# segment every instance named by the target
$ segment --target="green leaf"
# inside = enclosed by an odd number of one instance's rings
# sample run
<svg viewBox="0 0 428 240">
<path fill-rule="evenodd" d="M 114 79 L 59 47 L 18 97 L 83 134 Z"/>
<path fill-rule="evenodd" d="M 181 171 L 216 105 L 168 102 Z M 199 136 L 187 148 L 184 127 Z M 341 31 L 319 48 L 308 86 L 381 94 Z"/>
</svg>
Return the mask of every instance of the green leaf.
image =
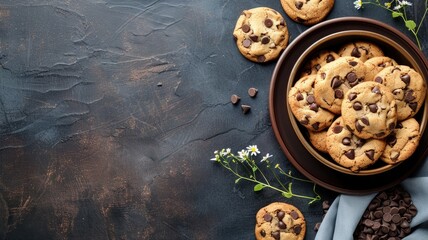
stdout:
<svg viewBox="0 0 428 240">
<path fill-rule="evenodd" d="M 405 21 L 405 23 L 406 27 L 410 30 L 414 30 L 415 29 L 417 25 L 416 24 L 413 20 L 409 20 Z"/>
<path fill-rule="evenodd" d="M 393 11 L 392 13 L 392 17 L 394 18 L 401 17 L 403 14 L 400 12 Z"/>
<path fill-rule="evenodd" d="M 260 191 L 264 188 L 266 188 L 264 187 L 266 186 L 261 183 L 257 184 L 254 186 L 254 192 Z"/>
<path fill-rule="evenodd" d="M 288 190 L 291 194 L 292 192 L 292 182 L 290 182 L 288 186 Z"/>
<path fill-rule="evenodd" d="M 282 196 L 286 198 L 290 198 L 294 195 L 290 192 L 282 192 Z"/>
</svg>

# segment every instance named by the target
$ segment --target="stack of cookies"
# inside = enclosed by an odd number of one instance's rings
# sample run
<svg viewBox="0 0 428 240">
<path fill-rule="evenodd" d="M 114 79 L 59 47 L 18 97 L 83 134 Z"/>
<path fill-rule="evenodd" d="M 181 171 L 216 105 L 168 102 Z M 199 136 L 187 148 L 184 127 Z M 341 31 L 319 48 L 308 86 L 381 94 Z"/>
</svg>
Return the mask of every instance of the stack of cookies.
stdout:
<svg viewBox="0 0 428 240">
<path fill-rule="evenodd" d="M 308 60 L 300 73 L 300 79 L 293 85 L 288 94 L 288 103 L 293 114 L 299 123 L 307 129 L 311 143 L 317 150 L 329 154 L 336 163 L 355 172 L 369 167 L 380 159 L 385 163 L 392 165 L 408 159 L 413 153 L 418 145 L 420 137 L 419 123 L 414 117 L 418 112 L 425 101 L 426 89 L 426 83 L 422 76 L 410 66 L 398 64 L 395 60 L 385 55 L 380 47 L 373 43 L 365 41 L 356 41 L 345 44 L 337 51 L 323 50 Z"/>
</svg>

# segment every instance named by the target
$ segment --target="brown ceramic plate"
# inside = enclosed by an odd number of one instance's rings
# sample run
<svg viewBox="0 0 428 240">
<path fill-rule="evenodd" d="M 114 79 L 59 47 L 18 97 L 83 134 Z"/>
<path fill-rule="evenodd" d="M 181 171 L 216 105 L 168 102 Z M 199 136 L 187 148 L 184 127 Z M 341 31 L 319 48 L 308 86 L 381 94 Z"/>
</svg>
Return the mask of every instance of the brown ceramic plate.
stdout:
<svg viewBox="0 0 428 240">
<path fill-rule="evenodd" d="M 292 75 L 296 73 L 296 64 L 302 61 L 301 55 L 309 54 L 306 49 L 314 48 L 313 45 L 328 36 L 335 35 L 341 36 L 337 38 L 327 37 L 328 41 L 322 41 L 318 48 L 330 48 L 357 39 L 374 41 L 382 47 L 386 55 L 391 57 L 401 64 L 416 65 L 422 75 L 428 81 L 428 61 L 424 55 L 409 38 L 397 30 L 383 23 L 371 19 L 355 17 L 346 17 L 325 21 L 312 27 L 301 34 L 288 46 L 278 61 L 273 74 L 270 88 L 269 103 L 270 118 L 275 135 L 283 151 L 290 162 L 304 175 L 321 186 L 337 192 L 351 194 L 364 194 L 383 190 L 399 183 L 419 168 L 428 154 L 428 132 L 423 130 L 419 146 L 411 158 L 394 167 L 387 167 L 381 171 L 376 171 L 365 174 L 351 174 L 344 171 L 338 171 L 319 160 L 308 149 L 307 143 L 303 141 L 300 132 L 295 130 L 294 118 L 290 117 L 287 101 L 287 90 L 290 86 L 289 79 L 294 79 Z M 383 42 L 383 37 L 393 41 L 393 45 L 400 47 L 399 51 L 395 48 L 390 47 Z M 381 40 L 370 36 L 383 36 Z M 426 120 L 424 115 L 418 118 Z M 407 56 L 413 56 L 410 61 Z M 374 34 L 361 34 L 365 32 Z"/>
</svg>

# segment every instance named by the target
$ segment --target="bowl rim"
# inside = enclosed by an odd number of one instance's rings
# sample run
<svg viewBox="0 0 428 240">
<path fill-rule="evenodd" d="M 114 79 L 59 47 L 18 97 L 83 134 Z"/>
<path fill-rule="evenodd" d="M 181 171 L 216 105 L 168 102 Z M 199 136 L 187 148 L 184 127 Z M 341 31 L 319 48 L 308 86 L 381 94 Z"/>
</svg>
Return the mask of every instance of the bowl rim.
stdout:
<svg viewBox="0 0 428 240">
<path fill-rule="evenodd" d="M 395 49 L 403 53 L 404 57 L 410 60 L 410 64 L 419 72 L 421 71 L 411 55 L 401 46 L 389 38 L 377 33 L 364 30 L 344 30 L 329 34 L 311 44 L 299 57 L 290 73 L 286 91 L 288 92 L 293 85 L 299 78 L 298 73 L 302 63 L 303 65 L 309 56 L 310 57 L 314 50 L 326 43 L 330 40 L 345 37 L 347 38 L 355 36 L 357 41 L 357 37 L 375 39 L 386 42 Z M 288 109 L 288 113 L 292 125 L 300 141 L 303 142 L 305 147 L 316 159 L 332 169 L 343 172 L 347 174 L 360 175 L 368 175 L 380 173 L 391 169 L 401 164 L 402 162 L 393 165 L 385 164 L 376 168 L 369 168 L 360 170 L 355 172 L 338 164 L 337 163 L 322 156 L 308 141 L 300 130 L 299 125 L 292 112 Z M 426 120 L 428 102 L 427 97 L 424 102 L 424 106 L 420 110 L 423 116 L 420 120 L 420 132 L 422 135 L 427 125 Z M 322 46 L 320 49 L 324 49 Z"/>
<path fill-rule="evenodd" d="M 277 85 L 278 75 L 283 63 L 287 57 L 302 40 L 314 33 L 320 35 L 321 29 L 341 22 L 341 28 L 345 24 L 350 24 L 358 30 L 360 25 L 363 29 L 365 24 L 370 25 L 370 28 L 383 29 L 380 31 L 386 31 L 406 44 L 408 50 L 415 54 L 414 58 L 418 59 L 418 62 L 424 63 L 421 66 L 428 69 L 428 61 L 424 55 L 412 40 L 397 29 L 387 24 L 374 19 L 359 17 L 341 17 L 324 21 L 311 27 L 296 37 L 289 45 L 281 55 L 273 71 L 269 93 L 269 113 L 273 130 L 278 143 L 289 162 L 302 174 L 319 185 L 328 189 L 338 192 L 350 194 L 363 194 L 375 192 L 397 184 L 403 180 L 418 168 L 428 154 L 428 148 L 421 149 L 421 159 L 416 160 L 412 160 L 412 164 L 406 164 L 406 172 L 402 173 L 395 170 L 380 174 L 381 178 L 399 174 L 397 179 L 392 179 L 386 183 L 381 183 L 384 185 L 377 185 L 372 187 L 351 189 L 348 186 L 338 185 L 330 180 L 334 177 L 344 177 L 345 181 L 365 179 L 365 181 L 372 180 L 375 175 L 365 176 L 357 176 L 335 173 L 327 179 L 321 179 L 314 176 L 312 172 L 298 162 L 285 144 L 285 139 L 280 132 L 277 120 L 277 114 L 275 108 L 275 86 Z M 355 26 L 358 22 L 358 27 Z"/>
</svg>

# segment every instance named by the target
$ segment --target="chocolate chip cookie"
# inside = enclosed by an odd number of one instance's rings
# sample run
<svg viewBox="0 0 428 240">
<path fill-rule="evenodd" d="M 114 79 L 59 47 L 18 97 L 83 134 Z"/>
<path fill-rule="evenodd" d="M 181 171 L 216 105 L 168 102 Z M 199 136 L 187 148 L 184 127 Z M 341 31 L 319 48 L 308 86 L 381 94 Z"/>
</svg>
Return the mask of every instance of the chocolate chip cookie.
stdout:
<svg viewBox="0 0 428 240">
<path fill-rule="evenodd" d="M 345 44 L 337 53 L 341 56 L 350 56 L 358 58 L 362 61 L 364 62 L 369 59 L 375 57 L 384 56 L 384 54 L 381 48 L 375 44 L 374 44 L 370 42 L 360 41 L 355 41 L 357 42 L 353 42 Z"/>
<path fill-rule="evenodd" d="M 308 131 L 309 133 L 309 139 L 312 145 L 318 150 L 325 153 L 328 153 L 327 145 L 326 144 L 326 140 L 327 130 L 322 130 L 324 131 L 313 132 L 315 131 Z"/>
<path fill-rule="evenodd" d="M 397 105 L 397 116 L 398 122 L 414 116 L 419 110 L 425 100 L 426 90 L 427 86 L 425 81 L 420 74 L 410 67 L 405 65 L 398 65 L 385 68 L 375 76 L 374 81 L 381 83 L 390 88 L 396 101 Z"/>
<path fill-rule="evenodd" d="M 318 53 L 310 58 L 310 60 L 305 63 L 302 71 L 301 74 L 302 77 L 308 75 L 316 74 L 322 66 L 335 60 L 339 58 L 338 54 L 332 51 L 323 50 Z"/>
<path fill-rule="evenodd" d="M 282 50 L 287 46 L 289 37 L 288 29 L 285 21 L 281 14 L 273 9 L 265 7 L 259 7 L 247 10 L 244 10 L 238 19 L 235 27 L 233 33 L 238 48 L 242 55 L 248 59 L 255 62 L 266 62 L 277 58 Z"/>
<path fill-rule="evenodd" d="M 257 240 L 303 240 L 305 236 L 306 230 L 306 223 L 303 214 L 294 206 L 290 204 L 279 202 L 274 202 L 262 208 L 257 212 L 256 217 L 255 235 Z"/>
<path fill-rule="evenodd" d="M 373 138 L 379 139 L 384 138 L 395 129 L 397 118 L 397 112 L 396 103 L 390 89 L 379 83 L 371 81 L 367 82 L 363 82 L 352 88 L 346 93 L 342 105 L 342 117 L 347 128 L 353 132 L 357 136 L 364 139 Z"/>
<path fill-rule="evenodd" d="M 312 131 L 320 131 L 327 128 L 332 123 L 335 116 L 334 114 L 322 108 L 315 102 L 315 98 L 313 92 L 313 86 L 315 81 L 316 75 L 309 75 L 299 79 L 290 90 L 288 94 L 288 102 L 290 107 L 293 114 L 296 118 L 303 126 Z"/>
<path fill-rule="evenodd" d="M 366 73 L 365 67 L 363 62 L 357 58 L 351 57 L 341 57 L 332 62 L 328 63 L 319 69 L 317 75 L 314 88 L 314 96 L 318 105 L 336 114 L 340 114 L 342 102 L 345 94 L 348 90 L 363 81 Z"/>
<path fill-rule="evenodd" d="M 368 167 L 376 162 L 381 156 L 386 144 L 385 141 L 378 139 L 362 139 L 353 134 L 346 126 L 342 117 L 338 117 L 328 129 L 326 137 L 326 143 L 329 154 L 338 164 L 355 172 Z"/>
<path fill-rule="evenodd" d="M 296 22 L 301 23 L 307 25 L 312 25 L 317 23 L 323 20 L 329 13 L 332 9 L 334 5 L 334 0 L 281 0 L 281 4 L 284 10 L 289 17 Z"/>
<path fill-rule="evenodd" d="M 386 67 L 394 66 L 398 65 L 396 61 L 394 59 L 384 56 L 380 57 L 374 57 L 369 59 L 364 62 L 364 64 L 366 67 L 366 72 L 365 81 L 374 81 L 375 76 Z"/>
<path fill-rule="evenodd" d="M 386 147 L 381 157 L 384 162 L 388 164 L 395 164 L 399 162 L 403 161 L 409 158 L 413 154 L 417 147 L 420 139 L 419 124 L 414 118 L 410 118 L 398 123 L 393 132 L 385 138 L 386 143 Z"/>
</svg>

